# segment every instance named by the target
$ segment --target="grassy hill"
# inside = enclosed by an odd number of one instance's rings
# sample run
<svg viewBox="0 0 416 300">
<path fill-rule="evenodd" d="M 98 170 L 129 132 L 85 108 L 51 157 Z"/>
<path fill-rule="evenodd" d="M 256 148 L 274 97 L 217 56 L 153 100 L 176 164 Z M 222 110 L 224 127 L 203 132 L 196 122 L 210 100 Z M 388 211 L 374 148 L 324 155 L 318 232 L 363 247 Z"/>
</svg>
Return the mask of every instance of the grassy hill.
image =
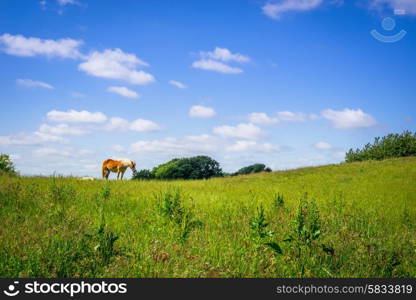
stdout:
<svg viewBox="0 0 416 300">
<path fill-rule="evenodd" d="M 416 157 L 336 165 L 199 181 L 83 181 L 73 178 L 38 178 L 0 177 L 0 277 L 7 277 L 416 277 Z"/>
</svg>

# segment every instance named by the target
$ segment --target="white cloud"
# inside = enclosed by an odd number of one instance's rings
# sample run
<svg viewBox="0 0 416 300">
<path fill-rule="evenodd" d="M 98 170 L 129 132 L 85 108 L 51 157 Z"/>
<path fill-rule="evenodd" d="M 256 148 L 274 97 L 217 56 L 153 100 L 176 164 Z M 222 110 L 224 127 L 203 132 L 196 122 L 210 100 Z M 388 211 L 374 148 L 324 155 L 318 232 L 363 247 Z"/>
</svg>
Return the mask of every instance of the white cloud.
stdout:
<svg viewBox="0 0 416 300">
<path fill-rule="evenodd" d="M 37 131 L 33 133 L 21 133 L 13 135 L 5 136 L 0 136 L 0 146 L 26 145 L 32 145 L 50 142 L 60 142 L 62 143 L 67 141 L 61 137 L 52 135 Z"/>
<path fill-rule="evenodd" d="M 170 80 L 169 83 L 170 84 L 178 88 L 182 89 L 186 89 L 187 87 L 186 85 L 178 81 L 174 80 Z"/>
<path fill-rule="evenodd" d="M 149 65 L 133 54 L 124 53 L 123 51 L 117 48 L 118 49 L 107 49 L 102 52 L 94 51 L 87 58 L 87 60 L 79 65 L 79 69 L 85 72 L 89 75 L 109 79 L 115 79 L 122 80 L 135 85 L 145 85 L 154 82 L 155 80 L 154 76 L 136 68 Z"/>
<path fill-rule="evenodd" d="M 216 60 L 220 60 L 226 62 L 230 61 L 234 61 L 242 63 L 251 61 L 249 57 L 238 53 L 233 53 L 229 50 L 225 48 L 215 47 L 214 51 L 206 52 L 200 52 L 200 56 L 204 58 L 207 58 Z"/>
<path fill-rule="evenodd" d="M 267 16 L 274 19 L 278 19 L 285 13 L 293 11 L 306 11 L 314 9 L 321 5 L 323 2 L 323 0 L 283 0 L 276 2 L 270 2 L 262 7 L 263 13 Z"/>
<path fill-rule="evenodd" d="M 192 106 L 189 111 L 189 116 L 192 117 L 203 118 L 207 118 L 215 116 L 216 113 L 214 109 L 209 107 L 198 105 L 194 105 L 196 106 Z"/>
<path fill-rule="evenodd" d="M 251 123 L 255 124 L 266 125 L 272 125 L 277 123 L 280 121 L 276 118 L 270 117 L 265 113 L 258 113 L 254 112 L 249 115 L 249 119 Z"/>
<path fill-rule="evenodd" d="M 233 152 L 245 152 L 249 151 L 262 152 L 277 152 L 281 151 L 281 147 L 275 146 L 270 143 L 258 143 L 255 141 L 239 140 L 241 141 L 237 141 L 232 145 L 226 147 L 226 151 Z"/>
<path fill-rule="evenodd" d="M 416 1 L 412 0 L 371 0 L 373 1 L 369 4 L 371 8 L 382 9 L 386 7 L 386 6 L 393 10 L 394 11 L 402 11 L 407 15 L 416 15 Z"/>
<path fill-rule="evenodd" d="M 230 126 L 226 125 L 215 127 L 213 130 L 213 132 L 225 138 L 230 138 L 251 139 L 256 139 L 261 137 L 264 136 L 264 132 L 258 127 L 251 123 L 242 123 L 235 126 Z"/>
<path fill-rule="evenodd" d="M 63 156 L 67 157 L 72 156 L 70 151 L 59 150 L 55 148 L 46 147 L 42 147 L 44 148 L 41 148 L 33 150 L 33 155 L 38 156 Z"/>
<path fill-rule="evenodd" d="M 230 62 L 232 61 L 240 63 L 244 63 L 249 61 L 250 59 L 249 57 L 238 53 L 232 53 L 229 49 L 216 47 L 213 51 L 207 52 L 201 51 L 199 54 L 202 59 L 193 62 L 192 67 L 201 69 L 206 70 L 218 72 L 228 74 L 236 74 L 244 72 L 242 69 L 225 64 L 224 62 Z"/>
<path fill-rule="evenodd" d="M 139 94 L 136 92 L 125 87 L 121 86 L 111 86 L 107 88 L 107 91 L 118 94 L 124 97 L 136 99 L 137 98 L 139 98 Z"/>
<path fill-rule="evenodd" d="M 35 138 L 37 142 L 36 143 L 55 142 L 67 143 L 67 140 L 63 138 L 58 136 L 50 135 L 50 134 L 37 131 L 33 133 L 33 135 Z M 31 139 L 31 135 L 29 135 L 27 139 L 27 140 L 29 143 Z"/>
<path fill-rule="evenodd" d="M 316 149 L 321 150 L 328 150 L 332 149 L 332 145 L 326 142 L 321 141 L 316 143 L 315 142 L 314 146 Z"/>
<path fill-rule="evenodd" d="M 29 79 L 17 79 L 16 82 L 16 84 L 21 86 L 28 87 L 39 87 L 49 89 L 53 89 L 54 87 L 47 83 L 40 81 L 36 81 Z"/>
<path fill-rule="evenodd" d="M 218 137 L 207 134 L 192 136 L 187 136 L 180 138 L 169 137 L 161 139 L 149 140 L 143 140 L 133 143 L 126 149 L 118 145 L 114 150 L 126 150 L 127 153 L 137 153 L 142 154 L 155 155 L 164 159 L 169 159 L 175 157 L 179 157 L 195 155 L 210 155 L 216 157 L 222 157 L 228 162 L 235 159 L 239 161 L 250 154 L 250 161 L 253 161 L 253 155 L 259 154 L 263 155 L 268 153 L 284 151 L 288 147 L 281 147 L 267 143 L 258 143 L 254 141 L 240 140 L 234 142 L 228 141 Z M 231 156 L 228 158 L 227 152 Z"/>
<path fill-rule="evenodd" d="M 217 151 L 221 148 L 221 144 L 216 138 L 209 135 L 203 134 L 205 135 L 193 136 L 189 136 L 182 138 L 174 138 L 170 137 L 162 139 L 155 140 L 141 141 L 134 143 L 130 146 L 128 151 L 131 153 L 142 153 L 163 154 L 171 156 L 178 156 L 182 155 L 212 153 Z"/>
<path fill-rule="evenodd" d="M 265 113 L 251 113 L 248 118 L 251 123 L 263 125 L 271 125 L 284 122 L 304 122 L 308 120 L 315 120 L 320 117 L 315 114 L 310 114 L 308 115 L 304 113 L 298 112 L 284 111 L 280 111 L 275 113 L 275 117 L 270 116 Z"/>
<path fill-rule="evenodd" d="M 52 156 L 59 157 L 66 157 L 77 158 L 93 154 L 95 152 L 85 149 L 77 150 L 72 148 L 56 149 L 58 148 L 48 147 L 43 147 L 33 150 L 32 153 L 33 155 L 39 157 L 48 157 Z"/>
<path fill-rule="evenodd" d="M 152 121 L 143 119 L 138 119 L 134 121 L 130 122 L 122 118 L 117 117 L 113 117 L 111 118 L 110 118 L 108 123 L 104 126 L 104 130 L 112 131 L 117 130 L 129 130 L 142 132 L 146 132 L 157 131 L 161 129 L 159 125 L 156 123 Z"/>
<path fill-rule="evenodd" d="M 330 109 L 325 110 L 321 112 L 322 117 L 331 121 L 334 128 L 339 129 L 350 129 L 371 127 L 376 125 L 377 121 L 370 115 L 364 112 L 360 109 L 355 110 L 346 108 L 346 109 L 339 111 L 334 110 Z"/>
<path fill-rule="evenodd" d="M 78 5 L 79 3 L 77 1 L 73 0 L 57 0 L 58 4 L 62 6 L 69 5 Z"/>
<path fill-rule="evenodd" d="M 107 121 L 107 116 L 100 112 L 91 112 L 83 110 L 83 111 L 70 110 L 68 111 L 61 111 L 53 110 L 47 113 L 47 119 L 54 122 L 80 123 L 101 123 Z"/>
<path fill-rule="evenodd" d="M 129 127 L 129 122 L 126 120 L 122 118 L 117 117 L 113 117 L 109 119 L 109 121 L 104 127 L 105 130 L 113 131 L 114 130 L 127 130 Z"/>
<path fill-rule="evenodd" d="M 88 134 L 89 132 L 83 129 L 74 127 L 70 127 L 69 125 L 65 124 L 59 124 L 55 126 L 51 126 L 47 124 L 42 124 L 39 129 L 39 133 L 40 132 L 48 134 L 61 136 L 62 135 L 72 135 L 79 136 Z"/>
<path fill-rule="evenodd" d="M 152 131 L 156 131 L 160 130 L 160 126 L 154 122 L 149 120 L 142 119 L 138 119 L 130 123 L 129 129 L 134 131 L 145 132 Z"/>
<path fill-rule="evenodd" d="M 131 122 L 119 117 L 113 117 L 109 118 L 101 112 L 77 111 L 76 110 L 60 111 L 53 110 L 47 113 L 47 118 L 49 121 L 66 123 L 88 123 L 101 124 L 105 122 L 104 126 L 92 127 L 88 129 L 113 131 L 116 130 L 129 130 L 142 132 L 155 131 L 160 130 L 160 126 L 156 123 L 152 121 L 143 119 L 138 119 Z M 74 128 L 64 124 L 53 127 L 45 124 L 41 127 L 44 132 L 48 132 L 56 134 L 66 134 L 79 135 L 89 133 L 85 130 L 80 128 Z"/>
<path fill-rule="evenodd" d="M 43 55 L 49 57 L 76 58 L 82 57 L 79 51 L 79 47 L 83 44 L 83 41 L 66 38 L 67 39 L 51 40 L 29 37 L 27 38 L 21 35 L 12 35 L 7 33 L 0 36 L 0 45 L 3 46 L 1 50 L 10 55 L 31 57 L 38 55 Z"/>
<path fill-rule="evenodd" d="M 277 116 L 280 121 L 293 122 L 303 122 L 307 120 L 307 116 L 304 113 L 287 111 L 279 111 L 281 112 L 277 112 Z"/>
<path fill-rule="evenodd" d="M 227 74 L 236 74 L 241 73 L 244 71 L 242 69 L 234 67 L 232 67 L 221 62 L 216 61 L 212 60 L 208 60 L 202 59 L 204 60 L 200 60 L 193 62 L 192 67 L 201 69 L 205 70 L 214 71 Z"/>
</svg>

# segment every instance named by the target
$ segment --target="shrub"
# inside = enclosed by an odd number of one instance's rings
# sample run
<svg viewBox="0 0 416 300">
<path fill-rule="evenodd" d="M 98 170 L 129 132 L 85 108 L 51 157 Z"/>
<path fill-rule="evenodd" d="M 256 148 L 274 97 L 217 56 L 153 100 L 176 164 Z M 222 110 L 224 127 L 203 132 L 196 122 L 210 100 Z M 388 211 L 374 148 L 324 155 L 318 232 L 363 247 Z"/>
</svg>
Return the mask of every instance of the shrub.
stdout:
<svg viewBox="0 0 416 300">
<path fill-rule="evenodd" d="M 168 162 L 160 165 L 154 168 L 153 167 L 152 173 L 154 176 L 154 177 L 159 179 L 162 178 L 164 179 L 169 177 L 170 174 L 172 169 L 176 168 L 176 165 L 179 160 L 180 159 L 176 158 Z"/>
<path fill-rule="evenodd" d="M 151 170 L 145 169 L 143 169 L 133 174 L 132 179 L 135 180 L 150 180 L 155 178 L 155 177 Z"/>
<path fill-rule="evenodd" d="M 160 214 L 167 219 L 177 225 L 177 227 L 179 230 L 179 240 L 182 242 L 186 242 L 190 236 L 191 232 L 198 228 L 203 227 L 203 223 L 199 220 L 195 219 L 194 213 L 192 207 L 185 207 L 183 203 L 183 196 L 178 188 L 174 190 L 161 193 L 155 196 L 158 202 L 158 206 Z"/>
<path fill-rule="evenodd" d="M 207 179 L 213 177 L 218 177 L 223 175 L 223 173 L 218 162 L 211 158 L 207 156 L 197 156 L 189 158 L 174 159 L 153 169 L 152 172 L 155 178 L 160 179 Z"/>
<path fill-rule="evenodd" d="M 369 143 L 365 145 L 362 149 L 355 149 L 357 150 L 350 149 L 346 154 L 345 162 L 349 162 L 371 160 L 381 160 L 389 158 L 399 157 L 412 156 L 416 155 L 416 134 L 409 131 L 405 131 L 401 134 L 389 134 L 381 138 L 377 136 L 374 140 L 373 144 Z"/>
<path fill-rule="evenodd" d="M 14 175 L 16 174 L 15 168 L 13 163 L 11 160 L 9 155 L 5 154 L 0 154 L 0 174 L 4 173 Z"/>
<path fill-rule="evenodd" d="M 257 164 L 250 165 L 242 168 L 233 174 L 236 175 L 240 175 L 256 173 L 263 172 L 271 172 L 272 170 L 264 165 L 265 164 L 255 163 Z"/>
<path fill-rule="evenodd" d="M 155 196 L 158 202 L 159 210 L 160 214 L 165 217 L 179 224 L 181 221 L 184 214 L 185 208 L 183 207 L 181 191 L 177 189 L 173 191 L 168 191 L 164 193 L 160 193 L 160 194 Z"/>
<path fill-rule="evenodd" d="M 252 218 L 250 221 L 250 228 L 254 234 L 254 238 L 260 240 L 264 238 L 268 237 L 272 235 L 272 232 L 267 230 L 267 228 L 269 224 L 266 219 L 264 212 L 263 206 L 259 206 L 261 207 L 258 207 L 256 213 Z"/>
</svg>

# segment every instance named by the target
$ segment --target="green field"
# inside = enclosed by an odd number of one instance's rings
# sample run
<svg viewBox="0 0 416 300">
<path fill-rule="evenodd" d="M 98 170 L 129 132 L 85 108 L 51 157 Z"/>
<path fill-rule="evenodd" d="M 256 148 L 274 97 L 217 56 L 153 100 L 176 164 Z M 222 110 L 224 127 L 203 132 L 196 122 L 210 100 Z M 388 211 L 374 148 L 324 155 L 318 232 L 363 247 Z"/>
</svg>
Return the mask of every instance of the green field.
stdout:
<svg viewBox="0 0 416 300">
<path fill-rule="evenodd" d="M 402 158 L 383 161 L 373 161 L 299 169 L 295 170 L 197 181 L 82 181 L 76 178 L 0 177 L 0 277 L 416 277 L 416 158 Z"/>
</svg>

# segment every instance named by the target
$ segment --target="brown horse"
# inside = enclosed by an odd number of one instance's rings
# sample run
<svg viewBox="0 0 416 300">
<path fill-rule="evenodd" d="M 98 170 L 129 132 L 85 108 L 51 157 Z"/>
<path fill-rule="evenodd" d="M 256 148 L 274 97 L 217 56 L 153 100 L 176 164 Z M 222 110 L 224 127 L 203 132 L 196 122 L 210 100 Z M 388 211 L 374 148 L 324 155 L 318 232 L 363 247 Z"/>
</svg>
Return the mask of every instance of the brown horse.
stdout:
<svg viewBox="0 0 416 300">
<path fill-rule="evenodd" d="M 136 171 L 136 164 L 134 161 L 127 159 L 114 160 L 112 159 L 107 159 L 103 161 L 102 166 L 102 175 L 107 181 L 111 171 L 117 173 L 117 179 L 123 179 L 123 176 L 127 168 L 131 168 L 131 169 L 135 175 Z M 121 178 L 120 176 L 121 173 Z"/>
</svg>

